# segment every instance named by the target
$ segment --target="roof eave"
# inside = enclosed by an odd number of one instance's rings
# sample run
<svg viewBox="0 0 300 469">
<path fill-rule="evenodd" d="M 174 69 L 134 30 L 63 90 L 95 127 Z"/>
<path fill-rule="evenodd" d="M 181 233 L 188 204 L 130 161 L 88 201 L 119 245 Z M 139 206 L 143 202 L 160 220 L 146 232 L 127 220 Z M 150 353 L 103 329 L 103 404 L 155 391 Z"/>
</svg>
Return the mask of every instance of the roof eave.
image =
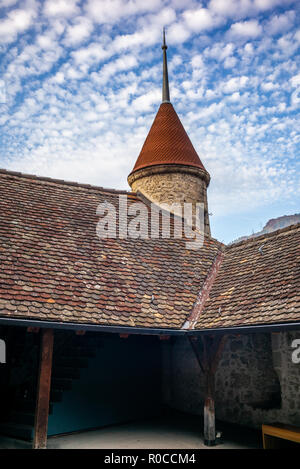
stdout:
<svg viewBox="0 0 300 469">
<path fill-rule="evenodd" d="M 57 329 L 96 331 L 108 333 L 130 334 L 141 335 L 173 335 L 182 336 L 186 335 L 193 336 L 219 334 L 228 335 L 263 332 L 281 332 L 291 330 L 296 330 L 300 329 L 300 322 L 275 323 L 225 327 L 217 328 L 193 329 L 187 329 L 136 327 L 110 325 L 92 324 L 83 323 L 61 322 L 36 320 L 32 319 L 10 318 L 6 318 L 0 317 L 0 325 L 7 325 L 29 327 L 37 327 Z"/>
</svg>

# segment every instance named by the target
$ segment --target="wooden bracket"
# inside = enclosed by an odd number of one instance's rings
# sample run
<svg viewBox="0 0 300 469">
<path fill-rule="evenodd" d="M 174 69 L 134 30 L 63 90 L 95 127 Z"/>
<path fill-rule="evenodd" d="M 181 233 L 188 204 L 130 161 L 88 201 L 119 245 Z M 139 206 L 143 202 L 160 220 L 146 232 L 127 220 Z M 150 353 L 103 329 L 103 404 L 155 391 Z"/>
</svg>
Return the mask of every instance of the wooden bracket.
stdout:
<svg viewBox="0 0 300 469">
<path fill-rule="evenodd" d="M 169 340 L 170 339 L 170 335 L 160 335 L 159 338 L 161 341 Z"/>
<path fill-rule="evenodd" d="M 34 327 L 30 326 L 28 327 L 27 328 L 27 332 L 32 333 L 37 333 L 41 330 L 40 329 L 39 327 Z"/>
</svg>

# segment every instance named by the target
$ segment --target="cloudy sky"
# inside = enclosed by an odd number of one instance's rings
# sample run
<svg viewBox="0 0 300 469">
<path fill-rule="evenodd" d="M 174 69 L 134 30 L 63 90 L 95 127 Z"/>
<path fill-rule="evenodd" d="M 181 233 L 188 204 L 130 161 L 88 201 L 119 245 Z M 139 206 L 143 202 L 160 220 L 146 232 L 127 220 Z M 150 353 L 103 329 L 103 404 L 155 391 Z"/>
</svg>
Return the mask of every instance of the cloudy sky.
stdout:
<svg viewBox="0 0 300 469">
<path fill-rule="evenodd" d="M 0 0 L 0 167 L 13 170 L 122 189 L 127 187 L 127 179 L 145 139 L 161 100 L 162 57 L 161 44 L 162 27 L 166 25 L 167 35 L 171 100 L 199 155 L 210 174 L 209 205 L 213 236 L 225 242 L 261 229 L 269 218 L 300 212 L 299 157 L 299 125 L 300 81 L 299 58 L 300 33 L 299 26 L 300 0 L 212 0 L 200 2 L 192 0 Z"/>
</svg>

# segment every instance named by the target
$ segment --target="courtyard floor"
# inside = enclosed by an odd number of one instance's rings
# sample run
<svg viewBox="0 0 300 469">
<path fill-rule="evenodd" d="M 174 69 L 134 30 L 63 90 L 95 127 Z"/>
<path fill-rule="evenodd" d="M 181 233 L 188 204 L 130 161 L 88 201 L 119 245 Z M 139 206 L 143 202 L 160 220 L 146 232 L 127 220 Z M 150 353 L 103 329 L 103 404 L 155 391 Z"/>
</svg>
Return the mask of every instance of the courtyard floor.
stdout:
<svg viewBox="0 0 300 469">
<path fill-rule="evenodd" d="M 107 427 L 100 429 L 52 437 L 48 438 L 48 448 L 51 449 L 208 449 L 203 443 L 202 428 L 202 418 L 198 417 L 178 414 L 165 417 L 146 420 Z M 261 447 L 261 434 L 259 431 L 237 426 L 226 424 L 220 422 L 217 426 L 217 431 L 222 432 L 222 438 L 220 443 L 212 448 L 217 449 L 253 449 Z M 30 443 L 0 436 L 0 449 L 9 448 L 32 448 Z"/>
</svg>

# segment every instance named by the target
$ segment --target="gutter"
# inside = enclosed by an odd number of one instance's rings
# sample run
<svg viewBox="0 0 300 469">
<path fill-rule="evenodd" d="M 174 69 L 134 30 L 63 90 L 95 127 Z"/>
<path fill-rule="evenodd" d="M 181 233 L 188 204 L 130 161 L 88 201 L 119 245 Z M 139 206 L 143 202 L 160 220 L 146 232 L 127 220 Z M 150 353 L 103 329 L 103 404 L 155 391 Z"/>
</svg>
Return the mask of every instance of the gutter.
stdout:
<svg viewBox="0 0 300 469">
<path fill-rule="evenodd" d="M 98 324 L 87 324 L 67 322 L 46 321 L 40 320 L 17 319 L 13 318 L 0 318 L 0 324 L 28 327 L 36 327 L 56 329 L 81 330 L 88 331 L 98 331 L 110 333 L 130 334 L 151 335 L 184 335 L 184 331 L 179 329 L 157 328 L 144 328 L 140 327 L 118 326 L 109 326 Z"/>
<path fill-rule="evenodd" d="M 257 333 L 262 332 L 279 332 L 292 330 L 296 330 L 300 329 L 300 322 L 289 322 L 285 323 L 262 324 L 239 326 L 227 327 L 204 329 L 193 330 L 187 331 L 189 335 L 194 336 L 211 334 L 223 334 L 221 335 L 230 334 Z"/>
<path fill-rule="evenodd" d="M 95 324 L 84 324 L 68 322 L 62 322 L 35 320 L 8 318 L 1 317 L 0 320 L 0 325 L 7 325 L 29 327 L 39 327 L 43 328 L 92 331 L 96 331 L 106 333 L 133 334 L 138 335 L 179 336 L 196 336 L 222 334 L 220 335 L 237 334 L 267 332 L 278 332 L 292 330 L 300 330 L 300 322 L 278 323 L 272 324 L 250 325 L 218 328 L 200 329 L 195 330 L 181 329 L 155 328 L 130 327 L 122 326 L 110 326 Z"/>
</svg>

